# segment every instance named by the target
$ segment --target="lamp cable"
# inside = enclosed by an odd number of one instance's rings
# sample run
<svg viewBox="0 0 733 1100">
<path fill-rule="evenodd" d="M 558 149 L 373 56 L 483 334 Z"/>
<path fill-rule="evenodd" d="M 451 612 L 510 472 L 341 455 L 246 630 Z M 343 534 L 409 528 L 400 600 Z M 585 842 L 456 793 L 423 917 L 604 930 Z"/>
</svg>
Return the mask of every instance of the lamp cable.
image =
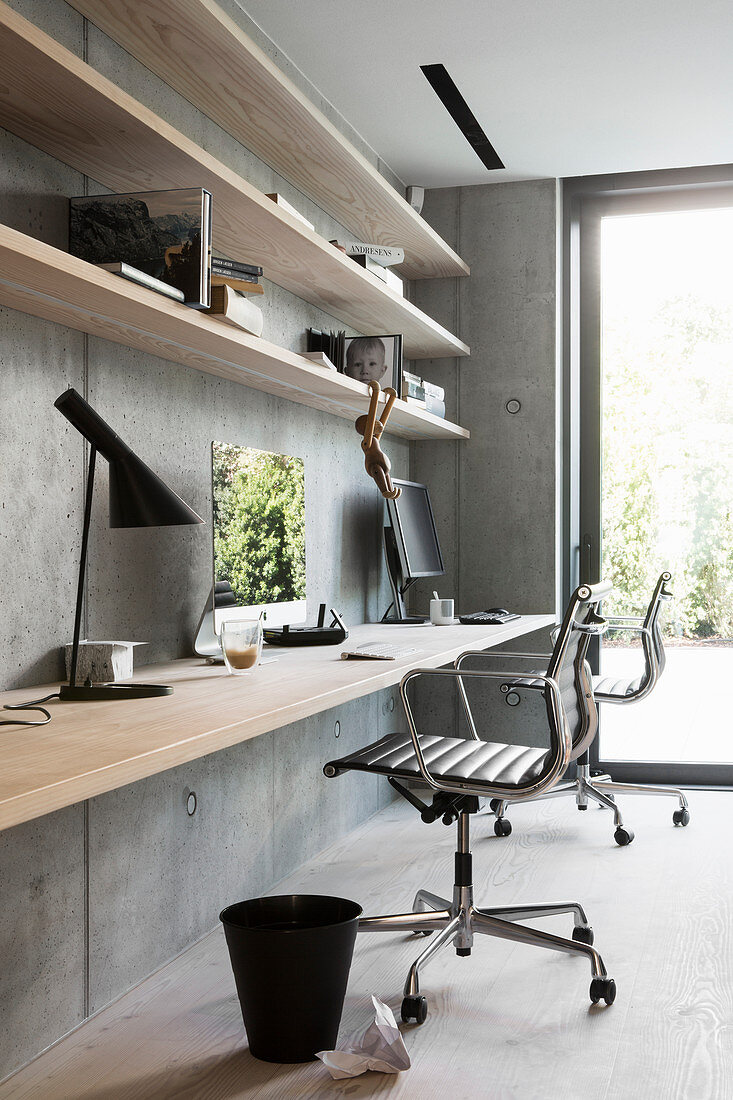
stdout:
<svg viewBox="0 0 733 1100">
<path fill-rule="evenodd" d="M 57 691 L 39 699 L 17 704 L 4 704 L 3 710 L 34 710 L 42 712 L 45 716 L 43 719 L 38 720 L 10 719 L 0 719 L 0 725 L 40 726 L 48 723 L 52 717 L 49 711 L 44 707 L 40 705 L 52 699 L 61 697 Z"/>
</svg>

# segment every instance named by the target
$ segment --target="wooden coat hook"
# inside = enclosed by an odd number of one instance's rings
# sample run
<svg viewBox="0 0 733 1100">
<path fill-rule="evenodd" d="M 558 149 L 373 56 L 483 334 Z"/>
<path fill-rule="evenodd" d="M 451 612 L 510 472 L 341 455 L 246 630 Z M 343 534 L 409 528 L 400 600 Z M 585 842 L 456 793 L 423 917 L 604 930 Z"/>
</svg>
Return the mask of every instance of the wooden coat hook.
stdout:
<svg viewBox="0 0 733 1100">
<path fill-rule="evenodd" d="M 387 398 L 381 417 L 377 419 L 378 404 L 381 388 L 378 382 L 372 380 L 368 382 L 371 398 L 368 413 L 359 417 L 355 423 L 355 428 L 363 437 L 361 444 L 365 457 L 365 467 L 367 472 L 374 480 L 383 496 L 389 499 L 398 499 L 402 490 L 393 486 L 390 475 L 391 463 L 387 456 L 382 450 L 378 441 L 385 427 L 397 396 L 396 391 L 392 388 L 385 388 L 384 393 Z"/>
</svg>

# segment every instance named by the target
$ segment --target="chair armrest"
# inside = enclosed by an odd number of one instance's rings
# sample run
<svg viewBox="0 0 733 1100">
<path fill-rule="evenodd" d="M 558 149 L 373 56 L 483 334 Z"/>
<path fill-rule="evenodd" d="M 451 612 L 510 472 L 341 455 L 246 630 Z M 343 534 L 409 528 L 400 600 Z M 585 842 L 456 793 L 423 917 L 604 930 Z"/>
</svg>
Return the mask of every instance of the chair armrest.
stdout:
<svg viewBox="0 0 733 1100">
<path fill-rule="evenodd" d="M 629 623 L 617 623 L 609 620 L 608 632 L 623 632 L 621 631 L 635 632 L 650 638 L 652 637 L 652 633 L 646 626 Z"/>
<path fill-rule="evenodd" d="M 407 692 L 408 684 L 422 676 L 447 677 L 458 682 L 461 692 L 463 679 L 496 679 L 505 680 L 515 674 L 509 670 L 467 670 L 439 669 L 413 669 L 405 675 L 400 684 L 400 692 L 420 773 L 425 782 L 434 790 L 445 790 L 468 795 L 500 797 L 509 796 L 516 801 L 534 797 L 554 785 L 566 768 L 570 760 L 572 741 L 566 720 L 559 687 L 556 681 L 543 673 L 535 676 L 548 691 L 558 737 L 551 739 L 551 749 L 555 749 L 551 767 L 543 779 L 537 781 L 521 792 L 514 788 L 478 781 L 472 784 L 449 780 L 436 781 L 426 765 Z"/>
<path fill-rule="evenodd" d="M 548 654 L 518 653 L 503 651 L 479 650 L 471 650 L 462 652 L 454 662 L 454 668 L 459 670 L 464 659 L 468 657 L 479 657 L 487 659 L 500 659 L 507 658 L 511 659 L 540 660 L 549 661 L 552 655 Z"/>
</svg>

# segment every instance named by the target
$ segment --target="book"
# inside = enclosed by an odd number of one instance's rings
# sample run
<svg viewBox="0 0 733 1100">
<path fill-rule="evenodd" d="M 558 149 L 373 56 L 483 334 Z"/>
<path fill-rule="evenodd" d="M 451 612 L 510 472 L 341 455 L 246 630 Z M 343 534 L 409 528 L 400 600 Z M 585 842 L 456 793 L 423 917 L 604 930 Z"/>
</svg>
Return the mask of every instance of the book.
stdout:
<svg viewBox="0 0 733 1100">
<path fill-rule="evenodd" d="M 423 384 L 423 379 L 411 372 L 403 371 L 403 380 L 422 386 Z"/>
<path fill-rule="evenodd" d="M 360 266 L 369 271 L 386 284 L 402 296 L 404 296 L 404 285 L 403 280 L 388 268 L 379 263 L 366 254 L 352 255 L 350 258 Z"/>
<path fill-rule="evenodd" d="M 251 272 L 238 267 L 221 265 L 213 259 L 211 270 L 213 274 L 236 277 L 246 281 L 250 281 L 255 283 L 259 282 L 259 276 Z"/>
<path fill-rule="evenodd" d="M 310 229 L 314 231 L 314 225 L 307 220 L 303 215 L 278 193 L 269 193 L 265 196 L 274 202 L 282 209 L 301 222 Z"/>
<path fill-rule="evenodd" d="M 132 266 L 123 262 L 105 263 L 95 265 L 128 280 L 147 287 L 155 291 L 180 302 L 184 302 L 184 295 L 183 291 Z"/>
<path fill-rule="evenodd" d="M 321 353 L 339 369 L 344 360 L 345 348 L 345 329 L 337 332 L 327 332 L 308 328 L 307 333 L 307 353 Z"/>
<path fill-rule="evenodd" d="M 263 269 L 261 266 L 252 264 L 242 261 L 234 261 L 224 258 L 216 256 L 212 256 L 212 268 L 216 267 L 240 271 L 255 278 L 263 276 Z"/>
<path fill-rule="evenodd" d="M 72 254 L 93 264 L 124 263 L 183 292 L 185 305 L 205 310 L 210 304 L 211 228 L 211 194 L 202 187 L 161 191 L 74 197 L 70 199 L 69 220 L 69 249 Z"/>
<path fill-rule="evenodd" d="M 226 285 L 244 294 L 248 294 L 257 295 L 264 294 L 264 288 L 260 283 L 249 280 L 244 280 L 231 275 L 212 274 L 211 281 L 212 289 L 217 286 L 221 286 Z"/>
<path fill-rule="evenodd" d="M 263 311 L 253 302 L 249 298 L 227 285 L 212 286 L 211 299 L 211 307 L 205 312 L 215 315 L 225 322 L 241 329 L 255 336 L 261 336 L 264 324 Z"/>
<path fill-rule="evenodd" d="M 352 257 L 360 255 L 366 255 L 384 267 L 402 263 L 404 259 L 404 249 L 396 246 L 385 246 L 361 241 L 333 239 L 329 242 Z"/>
<path fill-rule="evenodd" d="M 444 400 L 426 394 L 425 399 L 425 410 L 430 413 L 439 417 L 445 418 L 445 404 Z"/>
<path fill-rule="evenodd" d="M 421 408 L 425 411 L 442 418 L 445 418 L 445 403 L 435 398 L 421 397 L 405 396 L 403 398 L 407 404 L 413 407 Z"/>
<path fill-rule="evenodd" d="M 401 395 L 403 399 L 409 398 L 425 402 L 425 391 L 422 384 L 406 379 L 403 372 Z"/>
<path fill-rule="evenodd" d="M 445 396 L 445 392 L 444 388 L 435 384 L 431 383 L 424 379 L 422 383 L 426 397 L 431 396 L 439 400 L 444 400 Z"/>
</svg>

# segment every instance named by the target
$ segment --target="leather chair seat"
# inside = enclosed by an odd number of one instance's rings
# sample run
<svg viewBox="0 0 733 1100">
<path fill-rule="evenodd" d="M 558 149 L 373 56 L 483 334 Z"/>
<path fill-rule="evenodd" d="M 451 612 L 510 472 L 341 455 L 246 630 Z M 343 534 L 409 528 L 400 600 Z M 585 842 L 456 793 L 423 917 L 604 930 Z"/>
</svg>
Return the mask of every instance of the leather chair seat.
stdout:
<svg viewBox="0 0 733 1100">
<path fill-rule="evenodd" d="M 546 748 L 479 741 L 453 737 L 426 734 L 418 736 L 429 772 L 437 781 L 449 780 L 470 785 L 474 780 L 521 788 L 535 781 L 542 774 L 548 755 Z M 408 780 L 422 780 L 412 740 L 409 734 L 386 735 L 373 744 L 326 765 L 326 769 L 345 770 L 360 770 L 389 775 Z"/>
<path fill-rule="evenodd" d="M 595 694 L 612 695 L 618 697 L 624 697 L 635 694 L 641 687 L 642 678 L 640 677 L 632 680 L 628 679 L 616 679 L 612 677 L 605 677 L 593 676 L 593 689 Z"/>
</svg>

